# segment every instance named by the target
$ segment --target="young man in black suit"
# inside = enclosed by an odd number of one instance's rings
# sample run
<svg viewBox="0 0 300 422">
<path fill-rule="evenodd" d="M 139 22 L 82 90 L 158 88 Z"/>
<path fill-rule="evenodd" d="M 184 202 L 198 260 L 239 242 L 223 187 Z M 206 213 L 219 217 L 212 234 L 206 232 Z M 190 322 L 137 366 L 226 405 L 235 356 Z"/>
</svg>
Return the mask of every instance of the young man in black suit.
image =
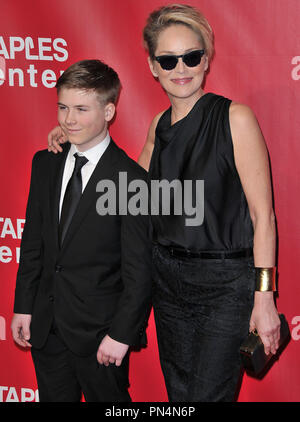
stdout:
<svg viewBox="0 0 300 422">
<path fill-rule="evenodd" d="M 108 125 L 115 115 L 115 106 L 120 88 L 120 81 L 115 71 L 99 60 L 86 60 L 71 65 L 57 81 L 58 103 L 58 122 L 70 141 L 63 146 L 63 153 L 55 155 L 46 151 L 39 151 L 33 158 L 30 190 L 26 214 L 26 221 L 22 237 L 20 263 L 17 277 L 13 320 L 11 325 L 14 340 L 21 346 L 31 348 L 38 384 L 40 401 L 80 401 L 82 391 L 86 401 L 131 401 L 128 391 L 128 346 L 142 344 L 145 340 L 145 329 L 151 304 L 151 255 L 148 226 L 148 216 L 109 212 L 105 215 L 99 215 L 96 205 L 99 195 L 96 188 L 99 181 L 108 180 L 114 184 L 118 193 L 119 173 L 125 174 L 128 184 L 134 180 L 147 180 L 147 173 L 123 152 L 109 136 Z"/>
</svg>

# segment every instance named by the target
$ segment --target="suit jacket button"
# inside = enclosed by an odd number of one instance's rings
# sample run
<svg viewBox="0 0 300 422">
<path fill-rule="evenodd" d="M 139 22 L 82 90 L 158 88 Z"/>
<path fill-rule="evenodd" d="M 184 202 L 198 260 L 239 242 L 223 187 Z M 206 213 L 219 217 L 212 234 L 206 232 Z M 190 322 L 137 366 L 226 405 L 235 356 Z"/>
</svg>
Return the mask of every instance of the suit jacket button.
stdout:
<svg viewBox="0 0 300 422">
<path fill-rule="evenodd" d="M 53 302 L 54 300 L 54 296 L 50 295 L 49 298 L 50 302 Z"/>
<path fill-rule="evenodd" d="M 55 272 L 57 272 L 57 273 L 62 271 L 62 266 L 58 265 L 56 265 L 55 268 Z"/>
</svg>

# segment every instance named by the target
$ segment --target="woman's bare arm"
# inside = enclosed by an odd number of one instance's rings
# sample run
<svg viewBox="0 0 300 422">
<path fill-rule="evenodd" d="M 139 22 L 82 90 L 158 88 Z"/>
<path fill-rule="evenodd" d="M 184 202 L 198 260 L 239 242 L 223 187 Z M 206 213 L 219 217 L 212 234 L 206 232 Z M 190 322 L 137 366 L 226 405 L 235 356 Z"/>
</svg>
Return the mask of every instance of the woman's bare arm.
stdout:
<svg viewBox="0 0 300 422">
<path fill-rule="evenodd" d="M 152 121 L 149 128 L 147 138 L 141 153 L 138 159 L 138 163 L 147 171 L 149 170 L 149 167 L 151 159 L 154 146 L 155 136 L 155 132 L 157 124 L 163 112 L 162 112 L 155 116 L 155 117 Z"/>
<path fill-rule="evenodd" d="M 272 202 L 272 194 L 270 170 L 267 150 L 265 142 L 256 118 L 254 114 L 250 108 L 242 104 L 232 103 L 230 107 L 230 122 L 234 151 L 235 163 L 247 200 L 254 231 L 254 261 L 255 267 L 275 267 L 276 233 L 275 219 Z M 273 292 L 261 292 L 257 291 L 255 294 L 254 306 L 250 322 L 250 330 L 256 328 L 264 344 L 266 353 L 270 352 L 275 353 L 278 346 L 280 321 L 275 306 Z"/>
</svg>

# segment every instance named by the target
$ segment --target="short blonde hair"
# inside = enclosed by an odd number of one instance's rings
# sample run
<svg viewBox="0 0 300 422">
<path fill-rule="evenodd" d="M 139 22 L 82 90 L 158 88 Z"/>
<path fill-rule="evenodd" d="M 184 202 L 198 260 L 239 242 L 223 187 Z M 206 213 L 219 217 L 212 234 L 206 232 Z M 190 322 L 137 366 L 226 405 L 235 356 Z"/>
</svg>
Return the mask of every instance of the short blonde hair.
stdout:
<svg viewBox="0 0 300 422">
<path fill-rule="evenodd" d="M 101 103 L 105 105 L 109 103 L 113 103 L 116 104 L 119 94 L 121 85 L 118 75 L 116 71 L 100 60 L 95 59 L 83 60 L 75 63 L 68 67 L 56 82 L 57 93 L 59 93 L 62 88 L 69 88 L 95 91 Z"/>
<path fill-rule="evenodd" d="M 149 53 L 151 59 L 154 59 L 157 46 L 158 37 L 163 30 L 172 25 L 176 25 L 181 24 L 186 26 L 193 30 L 199 37 L 209 61 L 210 62 L 214 53 L 214 37 L 212 29 L 204 15 L 197 9 L 191 6 L 179 4 L 171 4 L 167 6 L 164 6 L 152 12 L 149 16 L 145 27 L 143 31 L 143 35 L 145 46 Z"/>
</svg>

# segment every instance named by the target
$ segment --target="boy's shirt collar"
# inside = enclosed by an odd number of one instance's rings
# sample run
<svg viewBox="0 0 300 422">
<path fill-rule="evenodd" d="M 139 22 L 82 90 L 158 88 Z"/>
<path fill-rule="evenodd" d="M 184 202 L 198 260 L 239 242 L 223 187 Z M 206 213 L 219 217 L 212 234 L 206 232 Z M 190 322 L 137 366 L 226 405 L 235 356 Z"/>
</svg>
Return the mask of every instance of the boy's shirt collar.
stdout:
<svg viewBox="0 0 300 422">
<path fill-rule="evenodd" d="M 70 150 L 70 155 L 74 160 L 76 159 L 72 156 L 76 153 L 79 155 L 85 156 L 89 161 L 92 164 L 96 165 L 109 144 L 111 139 L 109 133 L 108 131 L 107 134 L 105 138 L 99 143 L 90 149 L 83 152 L 78 151 L 76 145 L 72 144 Z"/>
</svg>

